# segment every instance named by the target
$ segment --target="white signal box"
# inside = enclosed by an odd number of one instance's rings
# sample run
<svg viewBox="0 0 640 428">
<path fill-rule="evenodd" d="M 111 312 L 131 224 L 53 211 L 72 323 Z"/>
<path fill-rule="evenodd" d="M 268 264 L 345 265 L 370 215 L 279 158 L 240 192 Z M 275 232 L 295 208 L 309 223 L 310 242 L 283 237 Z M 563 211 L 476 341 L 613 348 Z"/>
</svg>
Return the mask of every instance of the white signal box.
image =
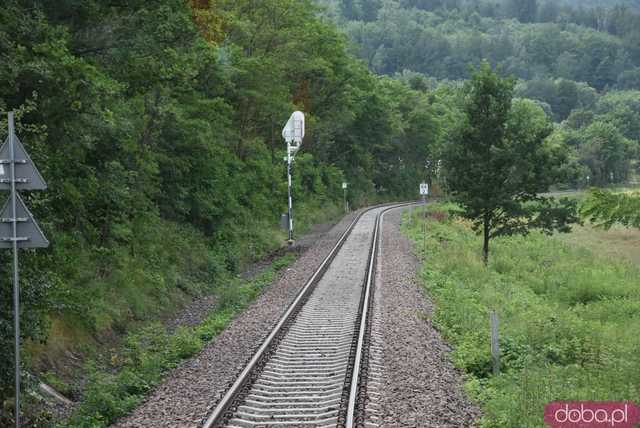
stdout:
<svg viewBox="0 0 640 428">
<path fill-rule="evenodd" d="M 303 113 L 299 111 L 295 111 L 291 116 L 285 126 L 282 132 L 282 135 L 285 140 L 290 146 L 290 150 L 294 152 L 298 150 L 299 146 L 302 142 L 305 134 L 305 118 Z"/>
</svg>

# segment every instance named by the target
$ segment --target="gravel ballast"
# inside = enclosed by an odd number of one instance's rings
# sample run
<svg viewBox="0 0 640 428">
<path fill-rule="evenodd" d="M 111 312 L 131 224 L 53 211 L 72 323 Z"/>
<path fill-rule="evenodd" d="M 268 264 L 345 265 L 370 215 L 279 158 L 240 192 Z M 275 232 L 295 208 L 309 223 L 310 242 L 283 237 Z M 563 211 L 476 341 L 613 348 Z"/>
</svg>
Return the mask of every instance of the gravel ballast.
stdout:
<svg viewBox="0 0 640 428">
<path fill-rule="evenodd" d="M 297 260 L 280 274 L 274 283 L 270 286 L 216 338 L 204 348 L 200 354 L 184 363 L 168 375 L 166 380 L 130 415 L 120 420 L 114 427 L 198 427 L 215 406 L 285 311 L 310 276 L 320 264 L 357 213 L 350 213 L 326 233 L 318 233 L 310 239 L 308 237 L 298 244 L 296 250 L 303 252 Z"/>
<path fill-rule="evenodd" d="M 429 320 L 433 311 L 433 305 L 422 289 L 417 274 L 421 262 L 413 255 L 411 242 L 400 231 L 402 209 L 396 209 L 386 213 L 384 217 L 381 252 L 378 261 L 374 315 L 374 321 L 380 325 L 379 331 L 381 335 L 377 340 L 382 348 L 383 369 L 381 395 L 376 401 L 376 423 L 384 427 L 448 427 L 474 427 L 474 422 L 480 415 L 479 409 L 468 400 L 463 391 L 461 373 L 452 366 L 449 356 L 451 350 L 431 324 Z"/>
<path fill-rule="evenodd" d="M 480 412 L 466 397 L 462 390 L 462 376 L 451 364 L 449 357 L 450 349 L 428 320 L 433 310 L 433 305 L 418 282 L 417 273 L 419 262 L 412 252 L 412 244 L 399 230 L 402 208 L 387 212 L 384 218 L 373 311 L 374 321 L 372 347 L 377 359 L 372 366 L 371 395 L 376 397 L 367 408 L 375 414 L 367 426 L 398 427 L 472 427 Z M 306 242 L 301 256 L 287 269 L 263 293 L 196 357 L 187 361 L 168 375 L 166 381 L 156 388 L 146 401 L 131 414 L 118 422 L 115 427 L 198 427 L 215 406 L 293 300 L 306 281 L 330 250 L 357 213 L 352 213 L 326 233 L 318 233 L 311 242 Z"/>
</svg>

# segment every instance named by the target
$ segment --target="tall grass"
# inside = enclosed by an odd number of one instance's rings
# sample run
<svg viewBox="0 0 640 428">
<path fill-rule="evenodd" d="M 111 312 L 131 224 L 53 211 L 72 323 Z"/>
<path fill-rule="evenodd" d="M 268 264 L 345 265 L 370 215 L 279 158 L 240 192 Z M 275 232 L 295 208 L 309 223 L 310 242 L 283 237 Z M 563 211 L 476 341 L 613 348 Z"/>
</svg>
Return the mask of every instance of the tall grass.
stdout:
<svg viewBox="0 0 640 428">
<path fill-rule="evenodd" d="M 428 207 L 426 249 L 423 245 L 421 213 L 414 212 L 411 218 L 405 218 L 403 229 L 413 240 L 418 251 L 427 256 L 421 274 L 426 289 L 437 305 L 432 321 L 454 348 L 452 355 L 455 364 L 466 373 L 466 389 L 485 409 L 481 427 L 543 427 L 543 410 L 546 403 L 556 400 L 640 400 L 640 269 L 626 262 L 606 259 L 585 249 L 571 247 L 557 238 L 534 233 L 528 236 L 496 239 L 493 243 L 489 267 L 485 268 L 482 263 L 480 238 L 474 235 L 466 223 L 451 215 L 452 206 L 441 204 Z M 496 309 L 500 320 L 502 372 L 494 376 L 491 369 L 489 313 Z"/>
</svg>

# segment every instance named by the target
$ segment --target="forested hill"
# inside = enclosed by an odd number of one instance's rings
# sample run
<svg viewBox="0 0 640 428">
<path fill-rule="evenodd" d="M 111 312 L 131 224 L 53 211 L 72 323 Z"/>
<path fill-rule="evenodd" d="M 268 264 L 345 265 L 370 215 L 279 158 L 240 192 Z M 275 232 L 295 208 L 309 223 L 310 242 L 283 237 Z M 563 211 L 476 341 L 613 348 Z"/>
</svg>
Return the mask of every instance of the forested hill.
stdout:
<svg viewBox="0 0 640 428">
<path fill-rule="evenodd" d="M 611 8 L 619 5 L 632 7 L 636 10 L 640 11 L 640 0 L 561 0 L 560 3 L 568 4 L 575 8 L 586 7 L 598 7 Z"/>
<path fill-rule="evenodd" d="M 48 182 L 49 191 L 30 194 L 26 200 L 51 242 L 51 247 L 22 257 L 23 340 L 31 345 L 27 356 L 33 373 L 66 368 L 70 351 L 76 355 L 137 325 L 166 316 L 189 299 L 227 284 L 243 265 L 282 244 L 285 235 L 278 228 L 281 213 L 286 212 L 287 190 L 281 129 L 296 108 L 306 113 L 307 134 L 293 166 L 294 221 L 297 236 L 305 225 L 334 218 L 343 212 L 343 180 L 349 183 L 347 196 L 353 208 L 384 200 L 412 198 L 425 173 L 424 162 L 440 133 L 426 94 L 393 79 L 377 77 L 347 51 L 346 42 L 334 24 L 320 18 L 311 0 L 117 0 L 58 1 L 4 0 L 0 12 L 0 139 L 4 140 L 7 130 L 6 111 L 16 110 L 17 133 Z M 0 349 L 11 349 L 13 329 L 7 254 L 0 261 Z M 11 393 L 12 356 L 0 352 L 0 409 Z M 0 410 L 0 426 L 9 425 L 4 411 Z"/>
<path fill-rule="evenodd" d="M 486 59 L 503 74 L 513 76 L 518 80 L 515 90 L 516 97 L 533 99 L 557 124 L 551 140 L 569 149 L 569 185 L 600 184 L 626 181 L 637 167 L 636 160 L 640 151 L 640 12 L 636 12 L 638 1 L 601 1 L 598 6 L 588 7 L 592 2 L 534 0 L 316 0 L 323 8 L 324 14 L 337 22 L 350 39 L 353 52 L 365 61 L 369 68 L 379 74 L 392 76 L 417 88 L 438 92 L 455 90 L 474 68 Z"/>
<path fill-rule="evenodd" d="M 599 7 L 571 6 L 578 3 L 538 0 L 317 0 L 327 9 L 327 13 L 342 22 L 347 33 L 357 46 L 357 52 L 377 73 L 388 74 L 400 73 L 406 70 L 422 73 L 432 78 L 453 80 L 468 78 L 470 62 L 477 65 L 484 57 L 502 68 L 503 72 L 527 80 L 550 78 L 560 78 L 587 83 L 598 91 L 606 89 L 640 89 L 640 12 L 635 7 L 639 2 L 606 2 L 607 8 Z"/>
<path fill-rule="evenodd" d="M 600 6 L 590 7 L 584 2 L 545 0 L 316 0 L 325 15 L 336 21 L 350 39 L 353 52 L 378 74 L 389 75 L 418 89 L 438 93 L 455 92 L 461 81 L 467 79 L 472 68 L 487 60 L 503 74 L 514 76 L 518 81 L 514 92 L 517 97 L 533 99 L 557 124 L 551 140 L 569 149 L 570 185 L 599 184 L 626 181 L 637 167 L 635 163 L 640 150 L 640 12 L 635 13 L 637 2 L 602 1 Z"/>
</svg>

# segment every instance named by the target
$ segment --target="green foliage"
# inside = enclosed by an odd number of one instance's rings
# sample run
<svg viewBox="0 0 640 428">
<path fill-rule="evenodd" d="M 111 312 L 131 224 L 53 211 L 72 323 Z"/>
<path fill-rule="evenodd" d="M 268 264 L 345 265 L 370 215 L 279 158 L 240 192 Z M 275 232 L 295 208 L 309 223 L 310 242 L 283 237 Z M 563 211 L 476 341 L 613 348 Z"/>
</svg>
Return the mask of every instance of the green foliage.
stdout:
<svg viewBox="0 0 640 428">
<path fill-rule="evenodd" d="M 592 172 L 591 183 L 598 185 L 624 182 L 628 179 L 630 167 L 630 159 L 635 155 L 632 143 L 624 137 L 616 127 L 610 123 L 596 121 L 581 130 L 582 143 L 578 149 L 582 161 Z"/>
<path fill-rule="evenodd" d="M 430 205 L 427 223 L 426 262 L 421 274 L 427 291 L 435 302 L 434 324 L 454 348 L 452 356 L 456 365 L 466 372 L 466 391 L 482 404 L 484 412 L 481 427 L 543 427 L 543 409 L 547 403 L 556 400 L 639 400 L 640 357 L 637 351 L 640 340 L 635 332 L 639 326 L 640 291 L 637 286 L 638 268 L 631 264 L 602 257 L 586 249 L 569 246 L 557 238 L 534 233 L 524 237 L 503 237 L 495 240 L 491 263 L 485 268 L 477 248 L 481 242 L 470 230 L 468 223 L 460 221 L 451 211 L 457 208 L 445 205 Z M 497 311 L 500 323 L 501 373 L 494 377 L 491 368 L 489 314 L 492 309 Z M 417 249 L 422 249 L 421 212 L 414 212 L 413 217 L 404 222 L 403 230 L 414 240 Z"/>
<path fill-rule="evenodd" d="M 621 224 L 628 227 L 640 228 L 640 195 L 636 194 L 618 193 L 614 193 L 600 189 L 592 188 L 583 202 L 581 208 L 581 215 L 590 221 L 608 230 L 615 224 Z"/>
<path fill-rule="evenodd" d="M 96 0 L 47 2 L 8 0 L 0 10 L 0 82 L 0 111 L 16 110 L 18 134 L 49 183 L 49 190 L 28 196 L 29 205 L 52 243 L 51 248 L 23 256 L 23 338 L 31 351 L 30 368 L 49 370 L 44 355 L 52 354 L 64 361 L 67 350 L 86 356 L 106 337 L 120 336 L 179 308 L 187 300 L 209 291 L 250 261 L 263 256 L 280 244 L 284 236 L 277 226 L 287 200 L 281 128 L 293 109 L 305 111 L 309 131 L 293 167 L 296 232 L 302 232 L 314 222 L 325 222 L 342 212 L 342 181 L 349 181 L 348 197 L 351 207 L 412 196 L 423 177 L 425 158 L 434 156 L 442 134 L 432 98 L 427 92 L 390 79 L 379 79 L 349 55 L 345 41 L 334 25 L 320 18 L 310 0 L 226 0 L 194 1 L 170 0 L 118 2 Z M 0 347 L 10 349 L 12 331 L 9 276 L 0 271 Z M 12 354 L 6 352 L 0 359 L 0 403 L 11 395 Z M 376 11 L 367 4 L 357 1 L 357 12 L 373 18 Z M 233 292 L 227 298 L 229 306 L 244 304 Z M 0 117 L 0 138 L 4 139 L 7 121 Z M 51 326 L 59 327 L 52 337 L 47 338 Z M 119 403 L 118 413 L 131 403 Z M 9 265 L 2 255 L 2 269 Z"/>
<path fill-rule="evenodd" d="M 93 361 L 88 363 L 90 373 L 87 386 L 84 391 L 82 402 L 69 420 L 62 426 L 69 427 L 106 427 L 138 405 L 149 391 L 162 380 L 164 374 L 178 365 L 181 361 L 198 353 L 206 343 L 218 335 L 239 311 L 243 309 L 259 294 L 260 290 L 272 282 L 277 272 L 292 263 L 295 258 L 292 254 L 274 260 L 271 266 L 261 272 L 250 281 L 231 280 L 217 289 L 216 307 L 212 312 L 200 325 L 189 328 L 183 327 L 172 333 L 167 332 L 161 324 L 154 323 L 126 336 L 122 352 L 111 356 L 108 362 Z"/>
<path fill-rule="evenodd" d="M 483 234 L 483 251 L 485 262 L 488 257 L 490 238 L 519 234 L 526 235 L 530 229 L 538 228 L 550 233 L 555 230 L 568 231 L 568 225 L 575 221 L 572 204 L 567 200 L 558 204 L 552 199 L 539 196 L 558 180 L 564 155 L 562 147 L 553 146 L 545 139 L 551 134 L 551 127 L 542 109 L 529 100 L 512 100 L 513 80 L 501 78 L 492 71 L 488 63 L 483 63 L 465 87 L 466 96 L 464 109 L 465 117 L 454 140 L 445 149 L 445 164 L 447 185 L 452 197 L 462 208 L 464 217 L 472 220 L 474 230 Z"/>
<path fill-rule="evenodd" d="M 316 0 L 327 7 L 326 14 L 339 22 L 353 43 L 355 52 L 376 72 L 396 76 L 418 89 L 449 85 L 450 81 L 470 78 L 470 64 L 477 66 L 485 59 L 506 75 L 512 75 L 519 79 L 515 88 L 515 97 L 535 99 L 546 113 L 557 122 L 568 121 L 558 128 L 556 141 L 575 147 L 569 150 L 566 174 L 561 187 L 582 187 L 589 184 L 622 183 L 640 156 L 640 133 L 637 103 L 640 80 L 640 9 L 632 0 L 611 5 L 597 0 L 586 2 L 538 0 L 465 1 L 455 0 L 383 0 L 374 4 L 378 14 L 375 19 L 365 19 L 357 12 L 359 1 Z M 602 145 L 586 144 L 587 136 L 582 133 L 566 133 L 566 128 L 576 129 L 588 126 L 594 119 L 610 123 L 632 143 L 632 148 L 611 179 L 601 180 L 593 159 L 608 157 Z M 341 6 L 354 5 L 356 13 L 340 14 Z"/>
<path fill-rule="evenodd" d="M 484 59 L 521 79 L 532 80 L 551 78 L 562 78 L 586 83 L 599 90 L 614 86 L 629 88 L 635 80 L 634 70 L 640 66 L 637 28 L 640 21 L 640 9 L 635 11 L 621 6 L 609 10 L 601 8 L 573 8 L 560 5 L 556 2 L 536 0 L 469 1 L 451 0 L 383 0 L 376 5 L 377 15 L 374 19 L 343 10 L 342 15 L 337 5 L 357 4 L 357 1 L 317 0 L 321 4 L 328 5 L 330 15 L 340 15 L 334 18 L 344 24 L 346 32 L 355 43 L 359 55 L 378 73 L 391 74 L 409 70 L 440 79 L 463 79 L 469 77 L 468 68 L 469 63 L 477 66 Z"/>
</svg>

